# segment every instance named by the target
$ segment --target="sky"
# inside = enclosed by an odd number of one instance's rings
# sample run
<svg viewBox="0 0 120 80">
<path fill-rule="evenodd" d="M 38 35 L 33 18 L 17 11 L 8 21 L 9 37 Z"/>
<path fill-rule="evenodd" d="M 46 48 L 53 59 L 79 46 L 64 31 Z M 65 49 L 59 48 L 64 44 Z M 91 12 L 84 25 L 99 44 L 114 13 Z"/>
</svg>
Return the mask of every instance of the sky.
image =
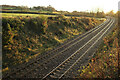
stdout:
<svg viewBox="0 0 120 80">
<path fill-rule="evenodd" d="M 94 11 L 98 9 L 99 7 L 99 9 L 105 11 L 103 12 L 108 12 L 112 10 L 114 10 L 114 12 L 117 12 L 118 10 L 118 3 L 120 0 L 0 0 L 0 5 L 5 5 L 3 4 L 9 5 L 24 6 L 32 7 L 35 6 L 47 6 L 51 5 L 53 7 L 57 10 L 70 11 L 68 12 L 77 11 Z"/>
</svg>

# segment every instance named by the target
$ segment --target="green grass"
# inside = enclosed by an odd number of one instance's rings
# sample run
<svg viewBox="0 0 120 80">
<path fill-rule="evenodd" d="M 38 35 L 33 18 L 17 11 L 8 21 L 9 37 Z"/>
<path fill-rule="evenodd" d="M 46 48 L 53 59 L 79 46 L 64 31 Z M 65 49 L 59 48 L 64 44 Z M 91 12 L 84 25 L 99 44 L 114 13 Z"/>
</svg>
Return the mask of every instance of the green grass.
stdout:
<svg viewBox="0 0 120 80">
<path fill-rule="evenodd" d="M 1 16 L 2 14 L 2 17 L 15 17 L 20 16 L 24 17 L 28 16 L 33 17 L 38 17 L 42 16 L 49 17 L 56 17 L 56 15 L 49 15 L 37 14 L 27 14 L 15 13 L 0 13 Z"/>
</svg>

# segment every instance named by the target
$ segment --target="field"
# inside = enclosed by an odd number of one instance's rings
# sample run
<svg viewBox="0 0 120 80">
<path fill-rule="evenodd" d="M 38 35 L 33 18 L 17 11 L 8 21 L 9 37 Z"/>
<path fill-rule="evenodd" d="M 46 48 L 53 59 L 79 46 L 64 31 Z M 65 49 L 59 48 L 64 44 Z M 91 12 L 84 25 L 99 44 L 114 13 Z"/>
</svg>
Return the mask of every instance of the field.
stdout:
<svg viewBox="0 0 120 80">
<path fill-rule="evenodd" d="M 2 14 L 2 17 L 18 17 L 16 16 L 21 17 L 19 16 L 26 17 L 26 16 L 33 17 L 38 17 L 42 16 L 49 17 L 56 17 L 56 15 L 49 15 L 37 14 L 26 14 L 14 13 L 0 13 L 1 16 Z"/>
</svg>

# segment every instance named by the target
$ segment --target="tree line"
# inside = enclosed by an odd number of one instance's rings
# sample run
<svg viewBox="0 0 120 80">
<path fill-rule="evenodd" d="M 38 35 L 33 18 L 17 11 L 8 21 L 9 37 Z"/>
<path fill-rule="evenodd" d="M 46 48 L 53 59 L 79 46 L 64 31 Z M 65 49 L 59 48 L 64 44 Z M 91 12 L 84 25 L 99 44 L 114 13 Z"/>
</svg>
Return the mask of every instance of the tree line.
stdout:
<svg viewBox="0 0 120 80">
<path fill-rule="evenodd" d="M 44 6 L 34 6 L 29 8 L 28 6 L 19 6 L 5 5 L 1 5 L 3 10 L 26 10 L 24 11 L 28 10 L 27 11 L 31 10 L 44 11 L 48 11 L 53 12 L 58 10 L 54 10 L 56 9 L 50 5 L 46 7 Z"/>
<path fill-rule="evenodd" d="M 50 5 L 46 7 L 44 6 L 35 6 L 31 7 L 25 6 L 19 6 L 7 5 L 0 5 L 1 6 L 2 6 L 2 10 L 19 10 L 24 12 L 25 11 L 29 12 L 30 10 L 30 12 L 33 11 L 42 12 L 43 11 L 47 11 L 47 13 L 51 12 L 50 13 L 54 12 L 58 12 L 58 14 L 66 15 L 70 16 L 68 15 L 73 16 L 85 16 L 94 17 L 98 17 L 102 18 L 100 17 L 110 16 L 114 16 L 114 17 L 118 15 L 118 12 L 115 14 L 112 9 L 110 12 L 106 13 L 103 12 L 105 11 L 100 11 L 99 7 L 96 11 L 87 12 L 79 11 L 81 12 L 77 11 L 70 12 L 66 11 L 59 11 L 55 9 L 55 8 Z"/>
</svg>

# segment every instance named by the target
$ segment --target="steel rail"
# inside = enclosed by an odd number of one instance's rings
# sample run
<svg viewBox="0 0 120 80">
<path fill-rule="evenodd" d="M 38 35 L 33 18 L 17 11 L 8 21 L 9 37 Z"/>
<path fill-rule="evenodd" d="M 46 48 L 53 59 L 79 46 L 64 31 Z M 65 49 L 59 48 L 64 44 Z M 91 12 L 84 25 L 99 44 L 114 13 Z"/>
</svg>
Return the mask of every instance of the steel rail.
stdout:
<svg viewBox="0 0 120 80">
<path fill-rule="evenodd" d="M 109 27 L 108 26 L 111 22 L 107 25 L 107 26 L 102 29 L 99 33 L 87 42 L 87 43 L 80 48 L 74 53 L 64 61 L 59 65 L 50 72 L 45 76 L 44 75 L 43 79 L 47 77 L 47 76 L 53 72 L 63 64 L 68 60 L 74 55 L 81 49 L 85 46 L 91 41 L 98 35 L 99 35 L 100 32 L 102 32 L 105 28 Z"/>
</svg>

